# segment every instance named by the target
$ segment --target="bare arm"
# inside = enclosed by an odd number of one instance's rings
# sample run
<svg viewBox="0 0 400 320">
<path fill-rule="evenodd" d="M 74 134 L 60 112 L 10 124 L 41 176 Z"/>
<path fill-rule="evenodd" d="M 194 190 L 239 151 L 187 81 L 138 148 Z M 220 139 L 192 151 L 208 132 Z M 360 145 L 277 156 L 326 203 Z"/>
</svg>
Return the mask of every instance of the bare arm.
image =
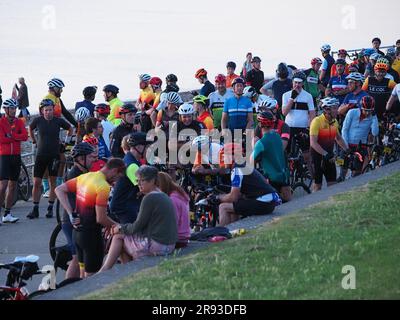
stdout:
<svg viewBox="0 0 400 320">
<path fill-rule="evenodd" d="M 294 99 L 290 98 L 288 101 L 287 105 L 284 105 L 282 109 L 282 114 L 286 117 L 291 110 L 294 104 Z"/>
<path fill-rule="evenodd" d="M 386 111 L 390 111 L 393 105 L 397 99 L 397 97 L 392 95 L 391 95 L 386 105 Z"/>
<path fill-rule="evenodd" d="M 337 132 L 336 139 L 336 141 L 341 148 L 346 151 L 346 150 L 350 149 L 349 148 L 346 142 L 343 138 L 339 132 Z"/>
<path fill-rule="evenodd" d="M 318 142 L 318 136 L 311 135 L 310 138 L 310 146 L 317 152 L 322 155 L 324 155 L 328 153 L 328 152 L 323 149 Z"/>
<path fill-rule="evenodd" d="M 232 203 L 236 202 L 240 199 L 241 195 L 240 188 L 233 187 L 231 190 L 231 192 L 229 194 L 221 195 L 219 198 L 222 203 Z"/>
<path fill-rule="evenodd" d="M 254 124 L 253 113 L 251 112 L 252 113 L 248 113 L 247 120 L 247 124 L 246 129 L 252 129 Z"/>
<path fill-rule="evenodd" d="M 310 126 L 313 119 L 315 118 L 316 114 L 315 110 L 311 110 L 313 111 L 309 111 L 309 126 Z"/>
<path fill-rule="evenodd" d="M 104 227 L 112 227 L 112 226 L 117 223 L 111 219 L 107 216 L 107 208 L 103 206 L 97 206 L 97 204 L 95 208 L 96 212 L 96 222 Z"/>
<path fill-rule="evenodd" d="M 225 112 L 223 112 L 221 122 L 221 128 L 223 129 L 227 129 L 228 127 L 228 114 Z"/>
<path fill-rule="evenodd" d="M 68 188 L 66 183 L 64 183 L 56 188 L 55 191 L 56 194 L 58 199 L 59 199 L 60 203 L 62 206 L 67 212 L 70 216 L 72 214 L 73 210 L 70 204 L 68 197 Z"/>
</svg>

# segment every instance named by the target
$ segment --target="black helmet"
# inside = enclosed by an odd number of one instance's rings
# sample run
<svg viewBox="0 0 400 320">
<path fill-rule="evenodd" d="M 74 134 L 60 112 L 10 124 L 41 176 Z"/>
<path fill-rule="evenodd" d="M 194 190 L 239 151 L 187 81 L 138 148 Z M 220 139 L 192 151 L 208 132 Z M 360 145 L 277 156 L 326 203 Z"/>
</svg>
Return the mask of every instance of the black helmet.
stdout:
<svg viewBox="0 0 400 320">
<path fill-rule="evenodd" d="M 119 113 L 120 115 L 123 114 L 131 113 L 132 112 L 136 114 L 138 110 L 134 105 L 130 103 L 127 103 L 125 104 L 120 108 Z"/>
<path fill-rule="evenodd" d="M 39 107 L 39 109 L 42 109 L 43 107 L 52 106 L 54 107 L 55 105 L 53 100 L 49 99 L 45 99 L 41 101 Z"/>
<path fill-rule="evenodd" d="M 239 77 L 237 78 L 235 78 L 232 82 L 232 87 L 236 86 L 235 85 L 240 83 L 241 84 L 244 86 L 246 85 L 245 80 L 243 78 Z"/>
<path fill-rule="evenodd" d="M 304 82 L 305 82 L 307 77 L 306 76 L 304 72 L 302 71 L 298 71 L 294 73 L 293 76 L 293 80 L 296 79 L 301 79 L 303 83 Z"/>
<path fill-rule="evenodd" d="M 104 92 L 110 92 L 114 94 L 115 95 L 117 95 L 119 92 L 119 88 L 114 85 L 110 84 L 106 85 L 103 89 Z"/>
<path fill-rule="evenodd" d="M 173 84 L 168 84 L 166 87 L 165 91 L 166 93 L 173 92 L 179 92 L 179 87 L 177 85 Z"/>
<path fill-rule="evenodd" d="M 136 132 L 130 134 L 128 140 L 127 138 L 127 143 L 130 147 L 134 147 L 138 145 L 147 145 L 153 143 L 151 142 L 146 140 L 146 133 L 142 132 Z"/>
<path fill-rule="evenodd" d="M 86 142 L 82 142 L 77 144 L 72 148 L 71 153 L 71 155 L 74 159 L 79 156 L 85 156 L 90 154 L 94 152 L 95 150 L 93 146 Z"/>
<path fill-rule="evenodd" d="M 169 82 L 177 82 L 178 80 L 177 76 L 173 74 L 168 74 L 166 77 L 166 81 Z"/>
<path fill-rule="evenodd" d="M 226 66 L 227 68 L 231 68 L 236 69 L 236 63 L 231 61 L 229 61 Z"/>
<path fill-rule="evenodd" d="M 261 62 L 261 59 L 257 56 L 256 56 L 252 58 L 251 63 L 257 62 Z"/>
<path fill-rule="evenodd" d="M 341 65 L 346 66 L 347 64 L 345 60 L 343 59 L 337 59 L 335 63 L 337 65 Z"/>
<path fill-rule="evenodd" d="M 95 96 L 95 95 L 97 91 L 97 87 L 95 86 L 88 86 L 90 87 L 85 87 L 83 91 L 83 92 L 84 97 L 90 97 Z"/>
<path fill-rule="evenodd" d="M 288 77 L 289 73 L 289 71 L 287 65 L 284 63 L 280 63 L 277 68 L 276 73 L 279 78 L 286 79 Z"/>
</svg>

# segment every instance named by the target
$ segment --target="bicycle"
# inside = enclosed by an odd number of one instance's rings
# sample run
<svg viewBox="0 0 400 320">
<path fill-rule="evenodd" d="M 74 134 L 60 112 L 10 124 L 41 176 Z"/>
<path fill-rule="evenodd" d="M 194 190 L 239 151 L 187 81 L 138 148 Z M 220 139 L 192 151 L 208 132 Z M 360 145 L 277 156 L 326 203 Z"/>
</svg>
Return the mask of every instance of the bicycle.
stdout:
<svg viewBox="0 0 400 320">
<path fill-rule="evenodd" d="M 29 201 L 31 194 L 32 190 L 32 186 L 30 181 L 30 177 L 27 169 L 24 163 L 21 163 L 21 169 L 20 174 L 18 178 L 15 190 L 13 196 L 13 205 L 15 205 L 17 201 L 21 200 L 25 201 Z"/>
<path fill-rule="evenodd" d="M 357 176 L 363 173 L 363 168 L 364 158 L 360 152 L 359 152 L 362 147 L 361 142 L 360 145 L 356 150 L 352 151 L 344 156 L 345 157 L 337 157 L 336 161 L 336 165 L 340 167 L 341 168 L 338 180 L 338 182 L 342 182 L 346 180 L 346 176 L 349 169 L 351 172 L 351 176 L 352 178 Z"/>
</svg>

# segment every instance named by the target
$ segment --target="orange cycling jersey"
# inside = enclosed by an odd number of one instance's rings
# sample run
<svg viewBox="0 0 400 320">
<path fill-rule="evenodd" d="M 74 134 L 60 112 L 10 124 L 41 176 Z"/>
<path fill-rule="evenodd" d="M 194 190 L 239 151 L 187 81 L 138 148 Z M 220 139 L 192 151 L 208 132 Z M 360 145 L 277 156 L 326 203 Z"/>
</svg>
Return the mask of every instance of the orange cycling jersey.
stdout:
<svg viewBox="0 0 400 320">
<path fill-rule="evenodd" d="M 156 98 L 156 94 L 152 91 L 154 90 L 149 86 L 142 90 L 141 91 L 138 100 L 139 103 L 144 103 L 148 104 L 153 105 L 154 102 Z"/>
<path fill-rule="evenodd" d="M 337 64 L 334 64 L 331 69 L 331 78 L 335 76 L 338 76 L 336 65 Z M 349 73 L 349 64 L 346 64 L 345 68 L 344 75 L 349 75 L 350 71 Z"/>
<path fill-rule="evenodd" d="M 204 125 L 208 130 L 212 130 L 214 129 L 214 125 L 212 116 L 208 112 L 204 112 L 201 116 L 200 114 L 197 118 L 197 122 L 198 121 L 204 124 Z"/>
<path fill-rule="evenodd" d="M 50 93 L 44 97 L 43 100 L 45 99 L 49 99 L 53 101 L 54 103 L 54 117 L 58 117 L 57 118 L 61 117 L 62 113 L 62 108 L 60 98 L 59 98 L 54 95 Z"/>
<path fill-rule="evenodd" d="M 229 75 L 227 75 L 226 78 L 226 88 L 231 88 L 232 86 L 232 84 L 233 80 L 239 77 L 239 75 L 233 74 Z"/>
</svg>

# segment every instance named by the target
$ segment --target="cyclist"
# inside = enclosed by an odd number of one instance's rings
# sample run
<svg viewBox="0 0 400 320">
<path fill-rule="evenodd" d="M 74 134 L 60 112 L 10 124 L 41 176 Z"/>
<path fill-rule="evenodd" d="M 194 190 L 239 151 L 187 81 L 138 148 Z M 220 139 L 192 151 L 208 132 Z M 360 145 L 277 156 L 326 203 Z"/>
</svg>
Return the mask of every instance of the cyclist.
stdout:
<svg viewBox="0 0 400 320">
<path fill-rule="evenodd" d="M 253 169 L 250 174 L 245 174 L 244 165 L 238 165 L 238 160 L 242 155 L 242 145 L 234 143 L 229 143 L 224 145 L 221 151 L 221 166 L 227 167 L 232 169 L 231 176 L 231 192 L 227 194 L 216 196 L 214 195 L 210 197 L 211 201 L 219 205 L 219 226 L 225 226 L 238 220 L 240 216 L 263 215 L 272 213 L 281 200 L 272 186 L 268 184 L 265 178 L 257 170 Z"/>
<path fill-rule="evenodd" d="M 121 122 L 120 108 L 123 106 L 123 102 L 118 98 L 119 88 L 114 85 L 110 84 L 107 84 L 103 89 L 104 94 L 103 94 L 105 101 L 109 103 L 110 109 L 110 113 L 107 119 L 110 122 L 115 126 L 118 126 Z"/>
<path fill-rule="evenodd" d="M 348 55 L 347 51 L 344 49 L 340 49 L 338 52 L 338 60 L 344 60 L 345 63 L 344 66 L 343 74 L 346 75 L 350 74 L 349 69 L 349 64 L 346 63 L 346 59 Z M 337 76 L 338 75 L 337 68 L 337 61 L 336 62 L 332 67 L 331 72 L 331 77 Z"/>
<path fill-rule="evenodd" d="M 394 103 L 399 104 L 400 100 L 400 84 L 397 84 L 394 88 L 388 101 L 386 105 L 386 112 L 392 112 L 393 107 Z M 398 113 L 399 111 L 400 110 L 395 110 L 395 113 Z"/>
<path fill-rule="evenodd" d="M 317 104 L 317 99 L 320 95 L 320 93 L 325 91 L 325 87 L 323 86 L 321 81 L 319 78 L 319 71 L 323 62 L 322 61 L 321 59 L 317 57 L 318 58 L 313 58 L 311 61 L 311 66 L 313 66 L 309 69 L 304 71 L 304 72 L 306 76 L 306 80 L 304 83 L 304 90 L 311 94 L 313 98 L 314 104 L 315 107 Z"/>
<path fill-rule="evenodd" d="M 335 62 L 334 58 L 330 55 L 331 47 L 329 44 L 324 44 L 321 48 L 321 52 L 324 59 L 322 66 L 321 72 L 319 78 L 323 86 L 326 87 L 328 83 L 331 76 L 331 69 Z"/>
<path fill-rule="evenodd" d="M 276 78 L 265 84 L 260 90 L 264 95 L 269 96 L 268 90 L 272 90 L 273 97 L 277 101 L 279 106 L 282 106 L 282 98 L 283 94 L 291 90 L 292 88 L 292 81 L 289 77 L 289 69 L 285 63 L 280 63 L 277 68 L 276 73 Z"/>
<path fill-rule="evenodd" d="M 338 99 L 327 97 L 321 101 L 323 113 L 312 121 L 310 128 L 310 138 L 311 154 L 314 171 L 314 180 L 313 191 L 316 192 L 321 190 L 324 175 L 328 186 L 328 187 L 336 183 L 336 168 L 334 156 L 334 149 L 335 141 L 346 153 L 349 147 L 340 134 L 339 129 L 339 125 L 336 119 L 339 103 Z"/>
<path fill-rule="evenodd" d="M 214 129 L 213 120 L 212 116 L 209 112 L 209 101 L 207 97 L 200 95 L 193 97 L 193 102 L 194 102 L 193 106 L 196 114 L 197 114 L 197 116 L 196 120 L 200 122 L 210 131 Z"/>
<path fill-rule="evenodd" d="M 50 219 L 53 215 L 53 207 L 56 196 L 54 191 L 56 186 L 56 178 L 58 174 L 58 167 L 60 160 L 60 141 L 59 137 L 60 129 L 68 130 L 68 137 L 72 137 L 72 127 L 63 119 L 54 116 L 54 102 L 49 99 L 44 99 L 40 104 L 40 112 L 41 116 L 34 119 L 29 126 L 29 134 L 32 140 L 33 144 L 37 144 L 37 154 L 35 160 L 34 170 L 33 197 L 33 202 L 34 206 L 32 210 L 27 216 L 30 219 L 39 218 L 39 206 L 41 191 L 41 185 L 43 176 L 46 170 L 48 169 L 50 186 L 49 202 L 46 217 Z M 34 130 L 37 130 L 38 134 L 38 142 L 35 137 Z"/>
<path fill-rule="evenodd" d="M 81 102 L 77 102 L 75 106 L 75 111 L 77 111 L 81 108 L 84 107 L 89 110 L 91 118 L 92 117 L 94 116 L 94 112 L 95 104 L 93 104 L 97 90 L 97 86 L 89 86 L 84 88 L 83 92 L 84 100 Z"/>
<path fill-rule="evenodd" d="M 269 98 L 262 102 L 259 106 L 259 113 L 266 112 L 270 112 L 273 118 L 274 124 L 272 128 L 276 133 L 280 135 L 284 152 L 287 148 L 290 138 L 290 128 L 283 120 L 279 119 L 279 108 L 278 103 L 275 99 Z M 263 135 L 262 130 L 260 124 L 255 128 L 254 141 L 254 146 L 257 141 L 261 139 Z"/>
<path fill-rule="evenodd" d="M 24 121 L 16 117 L 16 111 L 18 104 L 16 100 L 12 99 L 6 99 L 2 106 L 5 112 L 5 116 L 0 119 L 0 223 L 15 223 L 20 219 L 13 216 L 10 211 L 13 205 L 13 199 L 17 185 L 17 183 L 20 173 L 22 160 L 21 159 L 21 142 L 26 141 L 28 138 L 27 130 L 25 128 Z M 5 203 L 5 212 L 3 217 L 1 214 L 1 209 Z"/>
<path fill-rule="evenodd" d="M 113 157 L 124 158 L 124 153 L 121 147 L 121 144 L 123 137 L 133 132 L 134 130 L 134 125 L 135 115 L 137 112 L 137 108 L 132 104 L 128 103 L 123 105 L 120 109 L 119 113 L 122 121 L 119 126 L 116 127 L 112 133 L 111 138 L 111 153 Z"/>
<path fill-rule="evenodd" d="M 165 135 L 168 141 L 169 135 L 169 127 L 171 123 L 179 120 L 179 115 L 177 111 L 179 107 L 183 102 L 181 98 L 178 93 L 174 92 L 170 92 L 162 95 L 166 98 L 160 104 L 157 108 L 158 112 L 157 117 L 155 131 L 158 132 L 163 131 Z"/>
<path fill-rule="evenodd" d="M 85 107 L 80 107 L 75 113 L 75 118 L 78 124 L 77 129 L 77 131 L 76 136 L 77 134 L 76 140 L 77 142 L 81 142 L 82 138 L 86 133 L 85 128 L 85 121 L 90 118 L 90 110 Z"/>
<path fill-rule="evenodd" d="M 85 129 L 88 137 L 85 136 L 83 140 L 85 141 L 90 137 L 97 139 L 98 143 L 98 158 L 103 160 L 108 158 L 112 156 L 107 146 L 103 137 L 103 125 L 102 127 L 101 121 L 95 118 L 90 118 L 86 120 L 85 125 Z"/>
<path fill-rule="evenodd" d="M 93 162 L 97 159 L 97 155 L 94 148 L 90 144 L 83 142 L 77 144 L 72 148 L 71 153 L 74 163 L 73 167 L 68 172 L 66 179 L 66 181 L 73 179 L 83 174 L 87 173 L 91 169 Z M 66 237 L 72 255 L 72 259 L 70 263 L 66 272 L 65 278 L 76 278 L 80 276 L 78 260 L 76 253 L 75 243 L 72 236 L 73 227 L 70 221 L 67 211 L 64 208 L 61 222 L 62 230 Z M 68 193 L 68 199 L 71 206 L 75 211 L 76 197 L 76 193 Z"/>
<path fill-rule="evenodd" d="M 95 273 L 100 270 L 103 261 L 104 253 L 104 241 L 102 237 L 102 227 L 110 228 L 116 223 L 107 216 L 107 204 L 110 192 L 110 188 L 125 172 L 125 163 L 120 159 L 110 158 L 105 167 L 98 172 L 91 172 L 81 175 L 76 178 L 69 180 L 57 188 L 56 192 L 61 204 L 67 212 L 71 222 L 74 226 L 73 233 L 73 238 L 75 242 L 79 264 L 81 278 L 87 277 Z M 76 193 L 76 206 L 74 211 L 68 200 L 68 193 Z"/>
<path fill-rule="evenodd" d="M 329 82 L 325 91 L 325 96 L 332 96 L 338 99 L 341 105 L 349 91 L 348 88 L 348 82 L 345 73 L 346 61 L 342 59 L 337 59 L 335 63 L 336 68 L 335 69 L 335 75 L 332 76 Z"/>
<path fill-rule="evenodd" d="M 234 96 L 232 89 L 227 89 L 226 85 L 227 79 L 224 75 L 217 75 L 215 78 L 215 85 L 217 90 L 211 93 L 208 97 L 209 101 L 210 109 L 212 113 L 214 121 L 214 128 L 221 129 L 221 122 L 225 101 L 230 98 Z M 231 83 L 231 84 L 238 78 L 234 78 Z"/>
<path fill-rule="evenodd" d="M 169 85 L 171 89 L 174 88 L 174 90 L 171 90 L 167 92 L 175 91 L 173 92 L 179 92 L 179 87 L 177 85 L 178 79 L 176 75 L 174 74 L 168 74 L 166 77 L 166 83 L 168 87 Z"/>
<path fill-rule="evenodd" d="M 400 78 L 400 48 L 399 48 L 398 49 L 397 48 L 395 52 L 395 56 L 392 66 L 392 67 L 398 74 Z"/>
<path fill-rule="evenodd" d="M 386 109 L 386 105 L 394 88 L 396 85 L 395 81 L 385 78 L 385 77 L 389 68 L 388 64 L 381 62 L 377 62 L 374 67 L 375 75 L 367 78 L 361 88 L 374 98 L 375 102 L 375 111 L 377 116 L 380 121 L 383 120 L 383 115 Z"/>
<path fill-rule="evenodd" d="M 243 92 L 243 96 L 248 98 L 251 100 L 253 109 L 253 113 L 255 114 L 259 112 L 258 107 L 261 103 L 269 98 L 268 96 L 261 94 L 258 93 L 255 88 L 251 86 L 248 86 L 244 88 Z"/>
<path fill-rule="evenodd" d="M 255 88 L 257 92 L 257 93 L 261 93 L 260 90 L 264 84 L 264 73 L 261 69 L 261 59 L 256 56 L 251 59 L 252 68 L 246 75 L 246 86 L 251 86 Z"/>
<path fill-rule="evenodd" d="M 291 201 L 291 190 L 289 182 L 289 177 L 290 175 L 288 166 L 281 137 L 274 129 L 275 121 L 273 114 L 269 111 L 265 112 L 262 112 L 257 115 L 258 121 L 262 131 L 262 138 L 256 143 L 251 157 L 252 161 L 261 163 L 261 167 L 264 175 L 268 179 L 270 184 L 277 190 L 284 201 Z"/>
<path fill-rule="evenodd" d="M 368 142 L 370 131 L 374 137 L 379 136 L 379 128 L 378 119 L 374 112 L 375 112 L 375 100 L 370 96 L 364 96 L 361 100 L 361 109 L 358 108 L 350 110 L 347 114 L 344 121 L 342 129 L 342 136 L 344 140 L 348 145 L 351 151 L 355 151 L 360 152 L 364 160 L 363 166 L 361 167 L 359 172 L 355 172 L 355 174 L 360 174 L 362 169 L 368 164 L 368 149 L 366 145 Z M 346 176 L 346 173 L 340 176 Z"/>
<path fill-rule="evenodd" d="M 372 40 L 372 45 L 374 50 L 379 54 L 383 56 L 384 54 L 380 49 L 381 42 L 380 38 L 376 37 Z"/>
<path fill-rule="evenodd" d="M 109 105 L 103 103 L 96 105 L 96 106 L 94 110 L 94 117 L 100 120 L 103 127 L 103 137 L 106 145 L 109 150 L 110 150 L 110 136 L 115 127 L 112 123 L 107 120 L 107 118 L 110 113 L 110 109 Z"/>
<path fill-rule="evenodd" d="M 369 61 L 366 67 L 365 74 L 364 72 L 364 77 L 367 78 L 370 76 L 374 77 L 375 73 L 374 67 L 379 58 L 381 58 L 381 55 L 378 53 L 372 53 L 369 57 Z"/>
<path fill-rule="evenodd" d="M 207 72 L 205 69 L 201 68 L 202 69 L 197 70 L 195 74 L 195 78 L 199 81 L 199 83 L 203 85 L 203 86 L 198 94 L 208 97 L 211 93 L 215 91 L 215 87 L 207 78 Z"/>
<path fill-rule="evenodd" d="M 236 74 L 235 75 L 236 64 L 235 62 L 229 61 L 226 66 L 227 70 L 226 83 L 226 88 L 231 88 L 232 86 L 232 81 L 240 76 Z"/>
<path fill-rule="evenodd" d="M 110 211 L 118 220 L 120 224 L 132 223 L 136 220 L 141 201 L 139 194 L 138 182 L 137 180 L 136 173 L 140 166 L 146 164 L 146 156 L 147 146 L 153 143 L 146 140 L 146 134 L 142 132 L 136 132 L 128 135 L 126 141 L 127 147 L 127 151 L 123 160 L 126 166 L 126 173 L 122 178 L 118 180 L 113 190 L 113 194 L 110 203 Z"/>
<path fill-rule="evenodd" d="M 141 113 L 141 117 L 140 122 L 142 131 L 146 132 L 152 129 L 153 124 L 152 123 L 150 116 L 153 110 L 153 105 L 155 101 L 156 96 L 151 85 L 150 84 L 151 76 L 147 74 L 139 74 L 140 86 L 140 94 L 138 99 L 136 103 L 136 107 Z"/>
<path fill-rule="evenodd" d="M 147 114 L 150 115 L 152 111 L 153 110 L 158 106 L 160 102 L 160 97 L 162 93 L 162 80 L 158 77 L 152 77 L 149 83 L 154 93 L 155 97 L 153 105 L 153 109 Z"/>
<path fill-rule="evenodd" d="M 254 121 L 253 120 L 253 112 L 252 103 L 249 98 L 243 96 L 243 93 L 245 85 L 245 81 L 240 77 L 233 80 L 232 86 L 234 93 L 233 97 L 229 98 L 225 101 L 224 106 L 221 123 L 222 130 L 228 129 L 232 131 L 239 129 L 243 131 L 246 129 L 250 129 L 253 128 Z"/>
<path fill-rule="evenodd" d="M 349 110 L 355 108 L 360 108 L 360 102 L 363 97 L 368 95 L 362 88 L 364 80 L 364 76 L 357 72 L 348 75 L 346 78 L 348 81 L 348 89 L 349 93 L 346 96 L 338 110 L 340 116 L 345 117 L 348 111 Z"/>
</svg>

